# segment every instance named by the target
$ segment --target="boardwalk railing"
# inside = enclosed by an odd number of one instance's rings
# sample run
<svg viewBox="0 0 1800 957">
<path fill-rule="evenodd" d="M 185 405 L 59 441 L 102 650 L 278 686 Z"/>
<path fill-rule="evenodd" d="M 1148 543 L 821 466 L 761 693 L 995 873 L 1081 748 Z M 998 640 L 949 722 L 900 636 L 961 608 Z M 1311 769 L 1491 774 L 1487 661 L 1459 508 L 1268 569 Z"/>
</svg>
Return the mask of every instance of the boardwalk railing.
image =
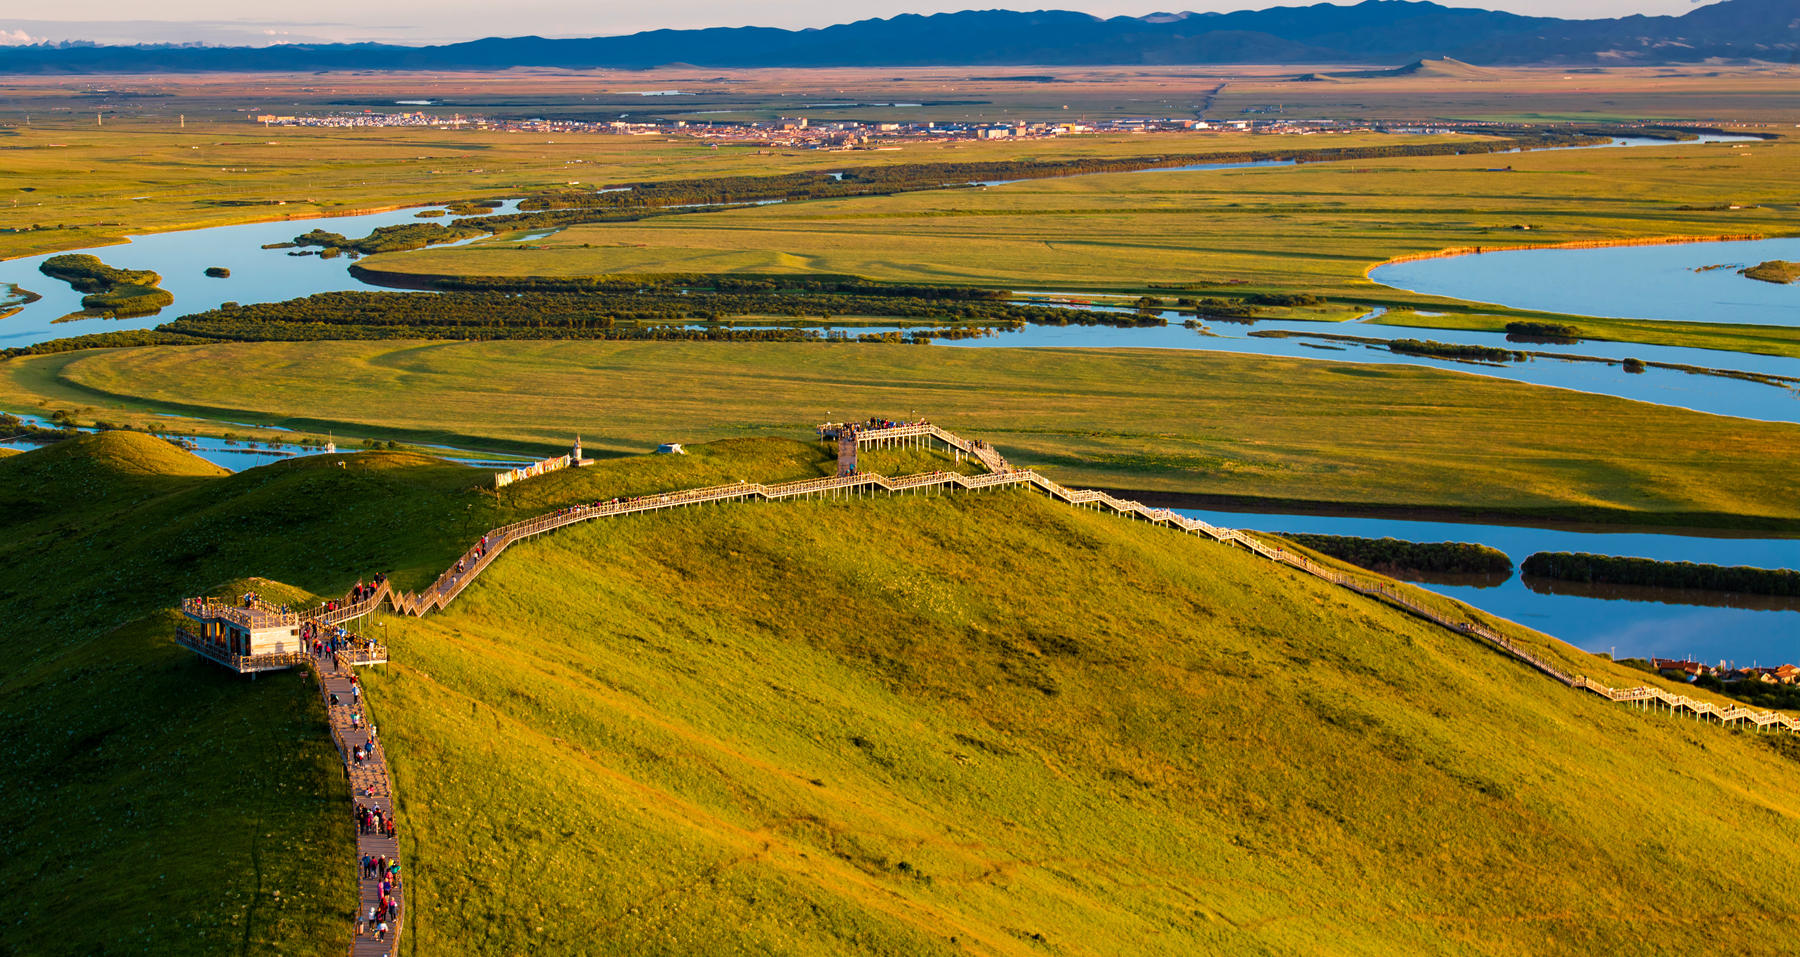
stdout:
<svg viewBox="0 0 1800 957">
<path fill-rule="evenodd" d="M 310 656 L 301 652 L 270 653 L 257 655 L 234 655 L 221 643 L 209 641 L 187 628 L 178 626 L 175 635 L 177 643 L 213 661 L 240 673 L 250 673 L 291 668 L 308 664 Z"/>
<path fill-rule="evenodd" d="M 1791 731 L 1800 731 L 1800 721 L 1783 713 L 1771 711 L 1756 711 L 1736 705 L 1724 706 L 1652 687 L 1640 687 L 1625 689 L 1615 689 L 1581 676 L 1576 679 L 1572 686 L 1593 692 L 1616 702 L 1664 706 L 1674 713 L 1687 713 L 1698 719 L 1704 717 L 1724 724 L 1739 725 L 1748 724 L 1757 728 L 1776 727 Z"/>
</svg>

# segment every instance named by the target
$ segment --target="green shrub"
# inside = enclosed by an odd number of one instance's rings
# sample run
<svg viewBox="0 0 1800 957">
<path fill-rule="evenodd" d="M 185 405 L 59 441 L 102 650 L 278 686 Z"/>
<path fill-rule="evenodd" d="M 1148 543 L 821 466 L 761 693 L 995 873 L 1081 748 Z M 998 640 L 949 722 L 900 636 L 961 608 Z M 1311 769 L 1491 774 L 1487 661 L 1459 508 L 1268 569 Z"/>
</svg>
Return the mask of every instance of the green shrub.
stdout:
<svg viewBox="0 0 1800 957">
<path fill-rule="evenodd" d="M 1520 566 L 1524 574 L 1535 577 L 1583 583 L 1629 585 L 1784 596 L 1800 596 L 1800 570 L 1663 561 L 1632 557 L 1607 556 L 1588 553 L 1538 552 L 1528 557 Z"/>
<path fill-rule="evenodd" d="M 1419 543 L 1389 537 L 1379 538 L 1317 534 L 1290 534 L 1282 536 L 1311 549 L 1371 570 L 1395 569 L 1456 574 L 1511 574 L 1514 565 L 1505 553 L 1486 545 L 1459 542 Z"/>
</svg>

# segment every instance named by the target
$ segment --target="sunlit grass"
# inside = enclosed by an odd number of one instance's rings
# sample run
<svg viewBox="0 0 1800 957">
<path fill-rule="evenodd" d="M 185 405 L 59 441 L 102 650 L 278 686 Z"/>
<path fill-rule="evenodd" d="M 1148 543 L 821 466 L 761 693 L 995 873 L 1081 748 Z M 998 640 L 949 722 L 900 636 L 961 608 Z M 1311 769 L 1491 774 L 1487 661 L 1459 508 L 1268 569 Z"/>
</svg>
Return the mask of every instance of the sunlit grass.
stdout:
<svg viewBox="0 0 1800 957">
<path fill-rule="evenodd" d="M 1502 514 L 1716 527 L 1791 528 L 1798 518 L 1789 465 L 1800 445 L 1800 429 L 1425 368 L 1156 350 L 959 349 L 876 345 L 547 342 L 430 343 L 424 342 L 249 344 L 96 352 L 22 359 L 0 364 L 0 403 L 81 410 L 102 418 L 162 411 L 452 445 L 559 451 L 579 432 L 592 450 L 637 453 L 664 442 L 751 436 L 808 437 L 823 419 L 918 413 L 973 438 L 988 439 L 1019 464 L 1045 467 L 1067 482 L 1116 488 L 1194 493 L 1269 504 L 1304 502 L 1449 508 L 1470 516 Z M 195 368 L 233 368 L 244 374 L 230 381 L 192 375 Z M 319 389 L 311 371 L 324 365 L 342 373 L 329 390 Z"/>
<path fill-rule="evenodd" d="M 1726 860 L 1708 846 L 1747 826 L 1795 832 L 1792 815 L 1774 811 L 1799 768 L 1745 736 L 1641 714 L 1569 691 L 1461 638 L 1220 545 L 1015 492 L 966 496 L 718 506 L 584 525 L 516 549 L 443 617 L 392 622 L 397 662 L 369 678 L 400 781 L 416 861 L 414 940 L 421 953 L 756 951 L 1168 953 L 1214 950 L 1541 950 L 1545 933 L 1574 935 L 1589 947 L 1682 945 L 1696 934 L 1727 948 L 1763 949 L 1755 915 L 1783 906 L 1780 885 L 1751 877 L 1785 867 L 1786 845 L 1772 840 Z M 1685 905 L 1646 924 L 1635 915 L 1671 894 Z"/>
</svg>

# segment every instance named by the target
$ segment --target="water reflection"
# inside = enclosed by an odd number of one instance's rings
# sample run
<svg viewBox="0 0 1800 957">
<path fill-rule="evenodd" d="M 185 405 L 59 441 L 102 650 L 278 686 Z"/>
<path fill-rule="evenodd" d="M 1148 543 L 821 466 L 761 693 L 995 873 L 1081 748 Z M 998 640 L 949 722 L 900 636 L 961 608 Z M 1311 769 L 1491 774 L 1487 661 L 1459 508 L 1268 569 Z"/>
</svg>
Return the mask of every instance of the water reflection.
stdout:
<svg viewBox="0 0 1800 957">
<path fill-rule="evenodd" d="M 1691 589 L 1676 589 L 1654 586 L 1576 582 L 1530 576 L 1522 576 L 1523 584 L 1533 592 L 1554 595 L 1571 595 L 1589 598 L 1682 605 L 1736 608 L 1771 611 L 1800 611 L 1800 596 L 1761 595 Z"/>
</svg>

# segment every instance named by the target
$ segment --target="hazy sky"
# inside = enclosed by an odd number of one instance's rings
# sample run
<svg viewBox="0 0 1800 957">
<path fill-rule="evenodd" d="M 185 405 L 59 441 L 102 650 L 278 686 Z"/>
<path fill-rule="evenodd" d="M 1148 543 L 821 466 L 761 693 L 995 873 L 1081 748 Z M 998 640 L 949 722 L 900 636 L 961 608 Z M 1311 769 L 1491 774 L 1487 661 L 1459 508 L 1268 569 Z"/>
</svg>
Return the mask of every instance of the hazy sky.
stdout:
<svg viewBox="0 0 1800 957">
<path fill-rule="evenodd" d="M 319 0 L 286 4 L 247 4 L 241 0 L 166 0 L 150 6 L 134 0 L 60 0 L 31 10 L 44 20 L 0 14 L 0 44 L 87 38 L 99 42 L 159 42 L 256 43 L 360 39 L 423 43 L 498 35 L 588 36 L 627 33 L 663 27 L 740 26 L 813 27 L 862 18 L 977 8 L 1076 9 L 1105 16 L 1146 14 L 1160 10 L 1225 11 L 1278 4 L 1213 0 L 1143 0 L 1041 0 L 1019 4 L 986 0 L 791 0 L 780 3 L 745 3 L 728 0 L 660 0 L 654 3 L 595 0 Z M 1700 0 L 1439 0 L 1449 5 L 1487 7 L 1525 14 L 1588 18 L 1646 14 L 1679 14 L 1695 7 Z M 24 0 L 4 0 L 4 6 L 20 11 Z M 280 19 L 282 13 L 303 14 L 304 19 Z M 1307 0 L 1288 0 L 1280 5 L 1301 5 Z M 135 19 L 153 11 L 155 20 Z"/>
</svg>

